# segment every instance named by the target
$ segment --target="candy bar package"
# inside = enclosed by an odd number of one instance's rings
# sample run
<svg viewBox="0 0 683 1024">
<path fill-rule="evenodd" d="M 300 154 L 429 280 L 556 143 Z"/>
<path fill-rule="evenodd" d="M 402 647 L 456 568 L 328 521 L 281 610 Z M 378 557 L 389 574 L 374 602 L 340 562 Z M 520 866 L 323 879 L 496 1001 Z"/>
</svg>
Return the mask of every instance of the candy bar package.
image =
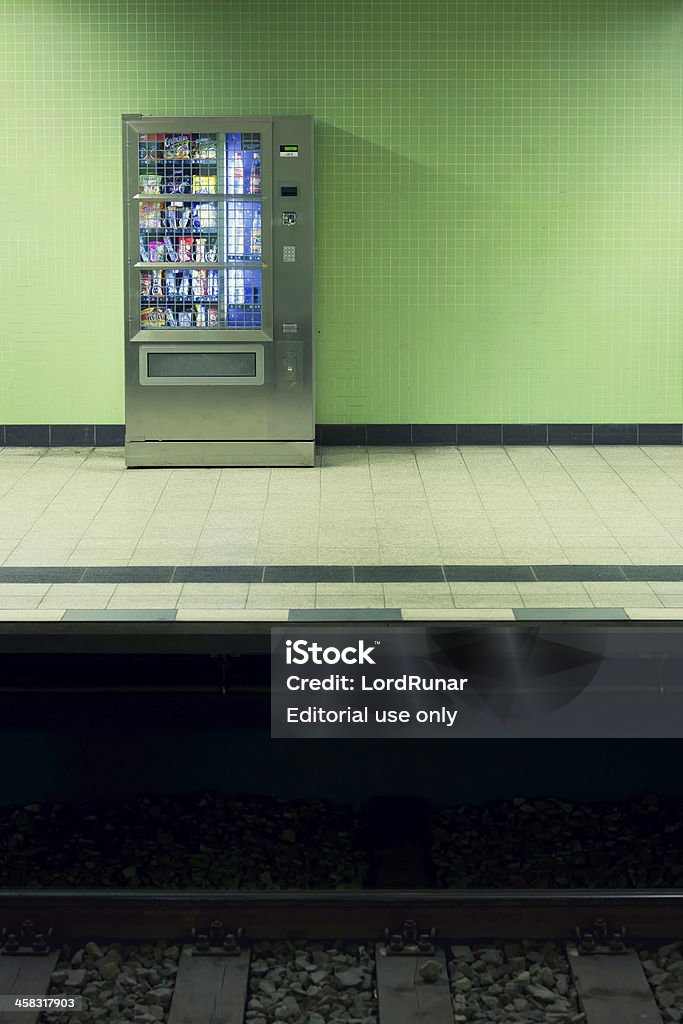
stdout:
<svg viewBox="0 0 683 1024">
<path fill-rule="evenodd" d="M 218 327 L 218 309 L 215 307 L 210 307 L 208 311 L 208 327 Z"/>
<path fill-rule="evenodd" d="M 206 327 L 206 311 L 205 307 L 201 304 L 195 304 L 196 322 L 196 327 Z"/>
<path fill-rule="evenodd" d="M 164 327 L 166 321 L 164 311 L 154 307 L 148 307 L 141 310 L 141 323 L 143 327 L 154 328 Z"/>
<path fill-rule="evenodd" d="M 190 158 L 190 140 L 189 135 L 183 134 L 177 135 L 166 135 L 164 138 L 164 160 L 185 160 Z"/>
<path fill-rule="evenodd" d="M 166 246 L 164 241 L 155 239 L 151 239 L 149 243 L 150 262 L 166 262 Z"/>
<path fill-rule="evenodd" d="M 205 176 L 199 175 L 192 175 L 192 193 L 216 193 L 216 176 L 214 175 Z"/>
<path fill-rule="evenodd" d="M 201 136 L 193 140 L 193 160 L 203 162 L 217 160 L 216 137 Z"/>
<path fill-rule="evenodd" d="M 141 274 L 141 296 L 148 297 L 151 295 L 151 291 L 152 275 L 150 271 L 143 271 Z"/>
<path fill-rule="evenodd" d="M 192 327 L 192 313 L 189 311 L 180 311 L 178 314 L 178 327 Z"/>
<path fill-rule="evenodd" d="M 170 262 L 179 262 L 179 257 L 174 247 L 173 240 L 168 236 L 164 236 L 164 243 L 166 255 L 166 259 Z"/>
<path fill-rule="evenodd" d="M 162 228 L 162 203 L 140 203 L 140 226 L 144 228 Z"/>
<path fill-rule="evenodd" d="M 203 262 L 205 259 L 206 239 L 202 237 L 195 238 L 194 247 L 194 258 L 195 262 Z"/>
<path fill-rule="evenodd" d="M 158 175 L 148 175 L 139 175 L 139 190 L 140 194 L 144 194 L 161 193 L 162 189 L 161 184 L 163 179 Z"/>
</svg>

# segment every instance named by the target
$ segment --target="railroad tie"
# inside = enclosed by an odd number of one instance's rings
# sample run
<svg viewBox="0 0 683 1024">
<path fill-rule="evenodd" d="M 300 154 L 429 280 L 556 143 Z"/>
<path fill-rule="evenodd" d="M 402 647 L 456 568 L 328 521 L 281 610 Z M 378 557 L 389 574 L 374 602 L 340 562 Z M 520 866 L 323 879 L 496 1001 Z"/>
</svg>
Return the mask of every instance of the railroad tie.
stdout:
<svg viewBox="0 0 683 1024">
<path fill-rule="evenodd" d="M 575 947 L 568 945 L 569 962 L 577 991 L 581 1008 L 586 1015 L 586 1024 L 662 1024 L 662 1018 L 658 1009 L 637 953 L 633 949 L 617 955 L 579 955 Z"/>
<path fill-rule="evenodd" d="M 185 946 L 181 954 L 175 988 L 171 1004 L 168 1024 L 243 1024 L 246 1005 L 250 955 L 248 951 L 242 950 L 239 956 L 192 956 L 192 946 Z"/>
<path fill-rule="evenodd" d="M 36 1024 L 42 1010 L 38 1009 L 34 1012 L 30 1010 L 13 1010 L 4 1008 L 10 997 L 37 997 L 46 995 L 50 986 L 51 974 L 55 970 L 59 955 L 58 951 L 44 955 L 12 955 L 0 956 L 0 996 L 4 997 L 0 1011 L 0 1023 L 5 1024 Z"/>
<path fill-rule="evenodd" d="M 453 1024 L 453 1013 L 445 957 L 441 950 L 436 950 L 433 954 L 413 956 L 400 955 L 396 956 L 378 954 L 376 960 L 376 974 L 379 1020 L 379 1024 Z M 427 961 L 436 961 L 441 969 L 438 977 L 433 978 L 436 970 L 423 969 Z"/>
</svg>

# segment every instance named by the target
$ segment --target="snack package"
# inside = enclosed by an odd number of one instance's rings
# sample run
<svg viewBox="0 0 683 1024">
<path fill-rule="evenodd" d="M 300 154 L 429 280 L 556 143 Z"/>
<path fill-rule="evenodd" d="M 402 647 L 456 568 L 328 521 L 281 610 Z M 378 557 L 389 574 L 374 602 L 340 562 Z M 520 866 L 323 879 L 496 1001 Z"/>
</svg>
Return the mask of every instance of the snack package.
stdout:
<svg viewBox="0 0 683 1024">
<path fill-rule="evenodd" d="M 140 240 L 140 258 L 141 262 L 149 262 L 149 253 L 147 249 L 143 240 Z"/>
<path fill-rule="evenodd" d="M 186 236 L 181 236 L 178 240 L 178 257 L 180 262 L 190 262 L 192 259 L 192 254 L 194 238 Z"/>
<path fill-rule="evenodd" d="M 197 175 L 192 175 L 192 193 L 216 193 L 216 176 L 214 175 L 205 176 Z"/>
<path fill-rule="evenodd" d="M 149 243 L 150 262 L 166 262 L 166 248 L 164 240 L 152 239 Z"/>
<path fill-rule="evenodd" d="M 183 204 L 182 209 L 179 209 L 177 215 L 178 227 L 184 229 L 188 227 L 190 220 L 191 212 L 190 207 Z"/>
<path fill-rule="evenodd" d="M 182 160 L 189 159 L 190 155 L 190 140 L 189 135 L 183 134 L 176 135 L 165 135 L 163 144 L 164 148 L 164 160 Z"/>
<path fill-rule="evenodd" d="M 158 328 L 165 325 L 165 316 L 164 311 L 159 309 L 156 307 L 148 307 L 141 310 L 141 323 L 142 327 L 153 328 Z"/>
<path fill-rule="evenodd" d="M 207 296 L 212 299 L 217 299 L 219 294 L 219 275 L 217 270 L 209 270 L 207 273 Z"/>
<path fill-rule="evenodd" d="M 173 241 L 169 236 L 164 236 L 164 243 L 166 254 L 166 259 L 170 262 L 179 262 L 179 257 L 175 249 Z"/>
<path fill-rule="evenodd" d="M 162 270 L 152 270 L 151 293 L 152 297 L 157 298 L 163 296 L 162 277 Z"/>
<path fill-rule="evenodd" d="M 148 133 L 139 135 L 139 159 L 140 163 L 154 163 L 162 158 L 164 136 L 161 134 Z"/>
<path fill-rule="evenodd" d="M 160 228 L 162 225 L 162 203 L 157 202 L 153 203 L 140 203 L 140 226 L 146 228 Z"/>
<path fill-rule="evenodd" d="M 176 327 L 177 323 L 174 311 L 168 307 L 165 311 L 165 323 L 167 327 Z"/>
<path fill-rule="evenodd" d="M 164 211 L 164 225 L 168 228 L 172 229 L 177 227 L 177 212 L 173 204 L 166 204 Z"/>
<path fill-rule="evenodd" d="M 145 297 L 149 297 L 151 294 L 152 272 L 148 271 L 143 271 L 141 274 L 141 296 Z"/>
<path fill-rule="evenodd" d="M 162 179 L 160 175 L 142 174 L 139 177 L 139 194 L 161 193 L 162 189 Z"/>
<path fill-rule="evenodd" d="M 206 248 L 205 255 L 205 261 L 210 262 L 217 262 L 218 252 L 216 243 Z"/>
<path fill-rule="evenodd" d="M 201 304 L 195 304 L 196 324 L 197 327 L 206 327 L 206 311 L 205 307 Z"/>
<path fill-rule="evenodd" d="M 168 193 L 175 194 L 190 193 L 191 189 L 190 178 L 175 173 L 171 178 L 167 178 L 165 185 L 165 192 Z"/>
<path fill-rule="evenodd" d="M 215 307 L 210 307 L 208 311 L 208 327 L 218 327 L 218 309 Z"/>
<path fill-rule="evenodd" d="M 183 271 L 181 274 L 181 280 L 178 289 L 178 295 L 182 297 L 189 297 L 191 282 L 191 271 Z"/>
<path fill-rule="evenodd" d="M 192 298 L 202 298 L 206 296 L 207 281 L 206 280 L 206 270 L 192 270 Z"/>
<path fill-rule="evenodd" d="M 193 151 L 192 155 L 194 160 L 203 162 L 217 160 L 217 155 L 216 140 L 215 136 L 200 136 L 193 139 Z"/>
<path fill-rule="evenodd" d="M 171 270 L 164 271 L 165 292 L 167 296 L 171 296 L 175 297 L 177 293 L 176 281 L 175 278 L 175 271 Z"/>
<path fill-rule="evenodd" d="M 192 327 L 192 315 L 191 311 L 180 311 L 178 314 L 178 327 Z"/>
<path fill-rule="evenodd" d="M 205 259 L 206 239 L 202 237 L 197 237 L 194 242 L 194 258 L 195 262 L 203 262 Z"/>
<path fill-rule="evenodd" d="M 201 229 L 216 229 L 218 224 L 218 213 L 216 204 L 212 203 L 197 203 L 192 205 L 192 223 L 194 228 Z"/>
</svg>

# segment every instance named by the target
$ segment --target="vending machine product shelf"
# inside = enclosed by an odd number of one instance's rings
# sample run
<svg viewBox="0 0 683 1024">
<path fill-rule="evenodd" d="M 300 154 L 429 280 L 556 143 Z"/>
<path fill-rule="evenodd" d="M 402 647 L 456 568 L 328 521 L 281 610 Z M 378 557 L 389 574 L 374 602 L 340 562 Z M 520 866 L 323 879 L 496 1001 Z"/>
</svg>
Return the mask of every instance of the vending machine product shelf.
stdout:
<svg viewBox="0 0 683 1024">
<path fill-rule="evenodd" d="M 126 113 L 123 117 L 125 296 L 126 462 L 129 467 L 180 466 L 310 466 L 314 464 L 313 157 L 313 120 L 312 116 L 160 118 Z"/>
</svg>

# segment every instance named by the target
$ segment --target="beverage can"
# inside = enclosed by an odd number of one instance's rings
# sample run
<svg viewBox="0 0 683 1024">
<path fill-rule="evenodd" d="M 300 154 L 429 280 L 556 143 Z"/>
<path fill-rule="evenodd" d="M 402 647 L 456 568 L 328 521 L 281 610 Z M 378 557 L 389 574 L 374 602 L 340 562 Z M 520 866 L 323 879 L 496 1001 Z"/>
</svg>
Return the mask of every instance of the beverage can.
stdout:
<svg viewBox="0 0 683 1024">
<path fill-rule="evenodd" d="M 178 240 L 178 257 L 181 262 L 189 262 L 192 260 L 193 238 L 188 236 L 181 236 Z"/>
<path fill-rule="evenodd" d="M 199 327 L 206 327 L 206 311 L 205 307 L 201 304 L 195 304 L 196 326 Z"/>
<path fill-rule="evenodd" d="M 211 299 L 217 299 L 219 295 L 219 275 L 217 270 L 208 270 L 207 275 L 207 296 Z"/>
</svg>

